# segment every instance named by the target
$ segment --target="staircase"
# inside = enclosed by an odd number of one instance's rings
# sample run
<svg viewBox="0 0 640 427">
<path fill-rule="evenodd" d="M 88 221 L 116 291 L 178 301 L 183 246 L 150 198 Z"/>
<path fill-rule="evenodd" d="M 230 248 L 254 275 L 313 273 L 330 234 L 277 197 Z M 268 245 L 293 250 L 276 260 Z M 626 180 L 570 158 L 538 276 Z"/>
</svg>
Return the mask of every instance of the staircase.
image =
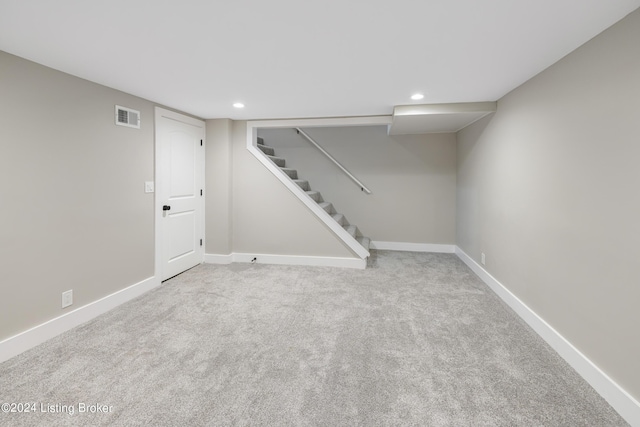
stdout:
<svg viewBox="0 0 640 427">
<path fill-rule="evenodd" d="M 286 162 L 284 158 L 276 157 L 274 148 L 269 146 L 265 145 L 263 138 L 257 137 L 257 146 L 268 159 L 272 162 L 310 197 L 315 202 L 343 228 L 346 230 L 349 235 L 368 251 L 370 244 L 370 239 L 362 235 L 357 226 L 349 223 L 345 216 L 341 213 L 336 212 L 332 203 L 323 200 L 321 193 L 311 189 L 308 181 L 299 178 L 297 170 L 286 167 Z"/>
</svg>

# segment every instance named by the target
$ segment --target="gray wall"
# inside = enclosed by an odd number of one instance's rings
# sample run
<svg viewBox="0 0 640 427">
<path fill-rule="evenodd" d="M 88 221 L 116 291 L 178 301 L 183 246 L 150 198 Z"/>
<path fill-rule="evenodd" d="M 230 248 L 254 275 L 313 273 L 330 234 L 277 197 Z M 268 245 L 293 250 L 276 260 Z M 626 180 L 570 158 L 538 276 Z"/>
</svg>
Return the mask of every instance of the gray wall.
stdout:
<svg viewBox="0 0 640 427">
<path fill-rule="evenodd" d="M 329 201 L 367 236 L 376 241 L 446 244 L 455 244 L 456 176 L 456 134 L 443 134 L 388 136 L 386 126 L 357 126 L 359 127 L 309 128 L 303 129 L 373 192 L 369 196 L 365 193 L 322 153 L 291 129 L 261 129 L 258 134 L 264 138 L 266 144 L 274 147 L 277 156 L 286 158 L 288 167 L 296 168 L 301 178 L 309 181 L 312 188 L 321 192 L 325 200 Z"/>
<path fill-rule="evenodd" d="M 207 125 L 207 206 L 206 253 L 224 255 L 231 253 L 338 257 L 345 258 L 357 258 L 350 249 L 330 232 L 324 223 L 317 219 L 314 214 L 247 150 L 246 121 L 208 120 Z M 212 158 L 218 155 L 230 160 L 230 164 L 225 164 L 225 160 Z"/>
<path fill-rule="evenodd" d="M 225 255 L 232 254 L 231 230 L 232 226 L 232 194 L 231 189 L 232 159 L 232 141 L 233 121 L 226 119 L 216 119 L 206 121 L 206 135 L 205 186 L 206 190 L 205 223 L 206 240 L 205 245 L 206 253 Z"/>
<path fill-rule="evenodd" d="M 153 194 L 144 194 L 144 182 L 154 179 L 154 134 L 153 105 L 149 102 L 36 64 L 5 53 L 0 54 L 0 223 L 0 340 L 25 330 L 154 275 L 154 235 Z M 114 108 L 116 104 L 141 110 L 141 130 L 114 125 Z M 61 310 L 61 293 L 70 289 L 74 290 L 74 306 Z"/>
<path fill-rule="evenodd" d="M 634 397 L 640 401 L 640 309 L 640 270 L 638 266 L 638 243 L 640 239 L 640 166 L 640 48 L 640 11 L 636 11 L 623 20 L 500 100 L 496 114 L 460 132 L 458 141 L 457 244 L 478 262 L 483 251 L 486 255 L 486 269 Z"/>
</svg>

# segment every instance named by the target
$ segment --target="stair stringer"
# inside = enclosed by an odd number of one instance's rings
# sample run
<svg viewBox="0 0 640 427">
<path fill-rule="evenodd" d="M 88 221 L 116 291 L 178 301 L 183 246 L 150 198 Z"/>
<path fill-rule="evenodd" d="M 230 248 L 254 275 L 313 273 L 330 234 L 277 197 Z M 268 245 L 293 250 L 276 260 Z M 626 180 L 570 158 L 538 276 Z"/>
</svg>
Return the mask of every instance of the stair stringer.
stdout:
<svg viewBox="0 0 640 427">
<path fill-rule="evenodd" d="M 290 178 L 261 151 L 257 147 L 257 128 L 251 126 L 247 126 L 247 150 L 259 161 L 276 177 L 307 207 L 313 212 L 315 216 L 319 219 L 341 240 L 359 257 L 364 261 L 366 267 L 366 260 L 370 255 L 369 251 L 365 248 L 339 224 L 316 202 L 299 186 Z"/>
</svg>

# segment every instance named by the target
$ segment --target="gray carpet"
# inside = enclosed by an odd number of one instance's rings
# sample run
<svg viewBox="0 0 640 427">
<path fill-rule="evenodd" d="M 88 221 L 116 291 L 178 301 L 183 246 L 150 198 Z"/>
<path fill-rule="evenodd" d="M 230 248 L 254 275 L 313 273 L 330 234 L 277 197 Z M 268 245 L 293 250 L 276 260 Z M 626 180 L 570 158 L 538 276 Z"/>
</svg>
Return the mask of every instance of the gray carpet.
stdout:
<svg viewBox="0 0 640 427">
<path fill-rule="evenodd" d="M 0 414 L 0 425 L 93 425 L 214 426 L 237 425 L 276 426 L 621 426 L 626 424 L 607 403 L 483 284 L 455 255 L 373 251 L 368 270 L 238 264 L 229 266 L 202 265 L 180 275 L 147 294 L 0 365 L 0 402 L 35 402 L 56 411 L 56 405 L 73 405 L 74 415 L 64 412 Z M 78 413 L 79 403 L 111 405 L 110 413 Z"/>
</svg>

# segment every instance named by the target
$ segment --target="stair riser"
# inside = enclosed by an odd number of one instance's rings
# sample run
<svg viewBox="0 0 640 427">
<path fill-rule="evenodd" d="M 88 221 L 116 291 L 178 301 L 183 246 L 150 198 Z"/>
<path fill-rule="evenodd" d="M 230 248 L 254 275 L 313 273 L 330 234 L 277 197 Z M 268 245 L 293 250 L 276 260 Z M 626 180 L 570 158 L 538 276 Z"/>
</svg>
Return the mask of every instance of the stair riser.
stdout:
<svg viewBox="0 0 640 427">
<path fill-rule="evenodd" d="M 286 161 L 285 163 L 285 159 L 280 158 L 272 156 L 269 156 L 269 157 L 277 166 L 281 167 L 285 167 Z"/>
<path fill-rule="evenodd" d="M 256 146 L 266 154 L 271 156 L 275 155 L 275 150 L 271 147 L 261 145 Z"/>
<path fill-rule="evenodd" d="M 326 202 L 320 205 L 328 214 L 330 214 L 334 213 L 333 206 L 331 203 Z"/>
<path fill-rule="evenodd" d="M 311 191 L 307 191 L 306 193 L 317 203 L 321 202 L 322 201 L 320 193 Z"/>
<path fill-rule="evenodd" d="M 292 179 L 298 179 L 297 171 L 296 170 L 288 169 L 280 169 L 284 172 Z"/>
<path fill-rule="evenodd" d="M 369 250 L 370 248 L 370 239 L 366 237 L 358 237 L 357 240 L 365 249 Z"/>
<path fill-rule="evenodd" d="M 297 179 L 296 183 L 299 187 L 306 191 L 310 191 L 310 187 L 308 181 L 298 180 Z"/>
<path fill-rule="evenodd" d="M 350 226 L 345 226 L 344 229 L 354 238 L 356 238 L 357 232 L 357 227 L 353 225 L 348 225 Z"/>
</svg>

